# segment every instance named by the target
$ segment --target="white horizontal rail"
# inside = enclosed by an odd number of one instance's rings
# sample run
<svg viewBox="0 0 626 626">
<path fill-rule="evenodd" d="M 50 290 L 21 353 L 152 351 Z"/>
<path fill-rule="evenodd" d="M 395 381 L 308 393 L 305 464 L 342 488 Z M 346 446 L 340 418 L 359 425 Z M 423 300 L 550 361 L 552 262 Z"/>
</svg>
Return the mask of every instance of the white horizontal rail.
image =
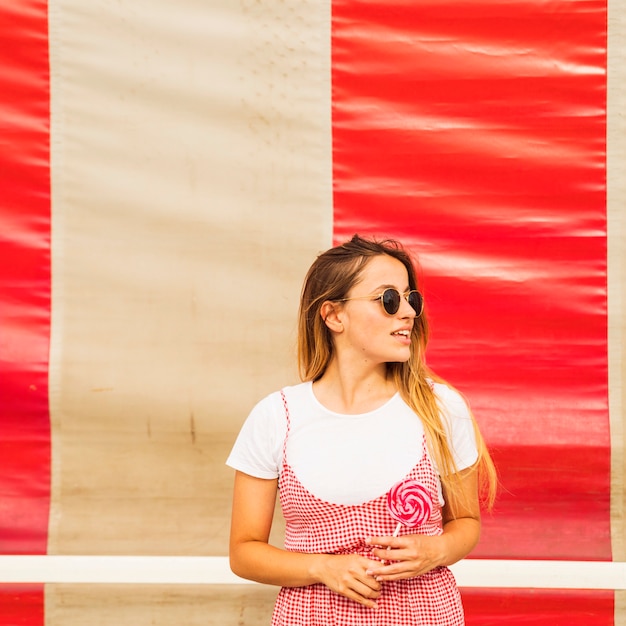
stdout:
<svg viewBox="0 0 626 626">
<path fill-rule="evenodd" d="M 51 556 L 14 555 L 0 557 L 0 583 L 56 583 L 125 584 L 250 584 L 250 582 L 234 575 L 230 570 L 227 557 L 159 556 Z M 626 590 L 626 563 L 614 562 L 467 559 L 451 566 L 460 587 L 505 588 L 529 588 L 611 590 Z"/>
</svg>

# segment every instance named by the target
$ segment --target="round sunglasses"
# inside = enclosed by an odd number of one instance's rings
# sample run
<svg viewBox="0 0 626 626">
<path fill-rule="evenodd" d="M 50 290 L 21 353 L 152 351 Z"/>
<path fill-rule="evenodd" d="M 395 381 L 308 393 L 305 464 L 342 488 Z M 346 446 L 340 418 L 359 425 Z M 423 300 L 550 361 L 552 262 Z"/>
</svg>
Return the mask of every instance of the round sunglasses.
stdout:
<svg viewBox="0 0 626 626">
<path fill-rule="evenodd" d="M 381 294 L 374 296 L 363 296 L 340 299 L 339 302 L 354 300 L 368 299 L 372 301 L 380 299 L 384 312 L 389 315 L 395 315 L 398 311 L 400 307 L 402 297 L 404 297 L 415 311 L 418 318 L 423 312 L 424 302 L 422 294 L 416 290 L 411 290 L 401 294 L 396 288 L 387 288 Z"/>
</svg>

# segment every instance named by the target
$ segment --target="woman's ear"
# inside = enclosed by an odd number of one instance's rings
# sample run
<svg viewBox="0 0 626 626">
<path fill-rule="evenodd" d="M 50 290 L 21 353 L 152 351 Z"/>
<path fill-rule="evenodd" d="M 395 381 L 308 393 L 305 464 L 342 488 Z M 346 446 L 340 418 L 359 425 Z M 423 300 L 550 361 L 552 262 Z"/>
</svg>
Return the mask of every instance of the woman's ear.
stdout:
<svg viewBox="0 0 626 626">
<path fill-rule="evenodd" d="M 320 308 L 320 314 L 326 325 L 331 331 L 339 333 L 343 331 L 343 323 L 340 318 L 341 303 L 325 301 Z"/>
</svg>

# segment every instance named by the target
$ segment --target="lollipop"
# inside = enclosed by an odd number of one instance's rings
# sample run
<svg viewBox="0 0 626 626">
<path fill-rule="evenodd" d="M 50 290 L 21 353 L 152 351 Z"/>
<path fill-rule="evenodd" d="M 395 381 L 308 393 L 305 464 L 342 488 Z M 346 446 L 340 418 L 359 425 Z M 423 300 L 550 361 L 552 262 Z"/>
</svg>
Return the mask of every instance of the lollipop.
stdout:
<svg viewBox="0 0 626 626">
<path fill-rule="evenodd" d="M 398 523 L 393 535 L 397 537 L 402 525 L 409 527 L 416 527 L 422 524 L 429 519 L 432 509 L 432 500 L 426 488 L 421 484 L 413 480 L 406 480 L 400 482 L 393 486 L 387 494 L 387 505 L 389 513 Z"/>
</svg>

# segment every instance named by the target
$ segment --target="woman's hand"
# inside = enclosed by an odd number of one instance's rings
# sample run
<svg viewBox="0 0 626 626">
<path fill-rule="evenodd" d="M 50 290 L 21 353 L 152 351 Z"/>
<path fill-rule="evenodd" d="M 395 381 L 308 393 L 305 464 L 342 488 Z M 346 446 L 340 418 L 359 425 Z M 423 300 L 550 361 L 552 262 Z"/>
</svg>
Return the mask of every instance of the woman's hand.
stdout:
<svg viewBox="0 0 626 626">
<path fill-rule="evenodd" d="M 369 573 L 379 582 L 409 578 L 421 575 L 444 563 L 445 557 L 445 540 L 440 536 L 407 535 L 398 537 L 373 537 L 367 540 L 368 545 L 376 546 L 371 553 L 382 561 L 369 569 Z"/>
<path fill-rule="evenodd" d="M 369 608 L 377 608 L 376 600 L 380 595 L 382 584 L 369 572 L 374 562 L 369 558 L 353 554 L 351 555 L 320 555 L 312 569 L 313 576 L 333 591 Z"/>
<path fill-rule="evenodd" d="M 443 534 L 434 536 L 418 535 L 405 535 L 398 537 L 372 537 L 366 542 L 374 547 L 372 554 L 384 562 L 369 569 L 370 573 L 380 582 L 403 579 L 421 575 L 441 565 L 448 566 L 460 560 L 470 553 L 477 543 L 480 535 L 480 510 L 478 498 L 478 489 L 475 468 L 469 468 L 458 473 L 459 491 L 455 494 L 443 493 L 446 504 L 442 509 L 443 523 Z"/>
</svg>

